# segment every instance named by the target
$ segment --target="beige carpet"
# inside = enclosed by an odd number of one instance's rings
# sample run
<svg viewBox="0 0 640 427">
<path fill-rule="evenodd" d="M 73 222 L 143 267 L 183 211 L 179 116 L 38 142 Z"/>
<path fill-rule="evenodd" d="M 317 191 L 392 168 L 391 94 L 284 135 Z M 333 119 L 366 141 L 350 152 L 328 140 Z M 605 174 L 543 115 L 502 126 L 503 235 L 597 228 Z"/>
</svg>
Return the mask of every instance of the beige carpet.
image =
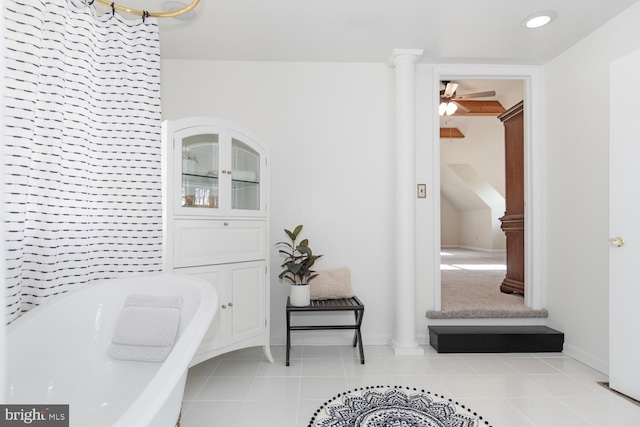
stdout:
<svg viewBox="0 0 640 427">
<path fill-rule="evenodd" d="M 427 311 L 427 317 L 432 319 L 455 318 L 524 318 L 547 317 L 547 310 L 533 310 L 524 306 L 524 297 L 516 294 L 505 294 L 500 291 L 500 285 L 505 276 L 505 252 L 487 252 L 456 248 L 452 249 L 442 249 L 441 261 L 442 265 L 441 311 Z"/>
</svg>

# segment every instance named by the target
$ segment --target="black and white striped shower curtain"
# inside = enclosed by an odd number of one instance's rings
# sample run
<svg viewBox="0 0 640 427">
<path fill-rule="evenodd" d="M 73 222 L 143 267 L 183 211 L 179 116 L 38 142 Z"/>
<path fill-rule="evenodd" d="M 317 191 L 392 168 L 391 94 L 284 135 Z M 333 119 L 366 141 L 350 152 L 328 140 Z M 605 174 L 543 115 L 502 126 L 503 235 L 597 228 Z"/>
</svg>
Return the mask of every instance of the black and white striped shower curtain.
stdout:
<svg viewBox="0 0 640 427">
<path fill-rule="evenodd" d="M 99 279 L 148 274 L 161 271 L 162 263 L 160 58 L 158 25 L 155 19 L 129 21 L 115 13 L 101 16 L 80 0 L 5 0 L 4 21 L 5 76 L 4 137 L 4 215 L 7 323 L 50 297 Z"/>
</svg>

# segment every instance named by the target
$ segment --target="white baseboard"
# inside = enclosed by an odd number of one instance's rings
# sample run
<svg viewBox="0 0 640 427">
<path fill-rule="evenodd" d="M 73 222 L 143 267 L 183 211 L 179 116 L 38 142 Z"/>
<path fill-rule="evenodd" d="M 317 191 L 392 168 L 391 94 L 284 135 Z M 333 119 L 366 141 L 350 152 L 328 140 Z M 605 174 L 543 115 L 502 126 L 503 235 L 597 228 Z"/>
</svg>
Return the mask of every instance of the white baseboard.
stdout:
<svg viewBox="0 0 640 427">
<path fill-rule="evenodd" d="M 608 376 L 609 368 L 608 362 L 594 357 L 588 353 L 585 352 L 575 347 L 565 343 L 563 347 L 563 353 L 592 368 Z"/>
<path fill-rule="evenodd" d="M 461 245 L 457 245 L 459 246 L 450 246 L 448 247 L 452 249 L 455 248 L 465 249 L 469 250 L 485 252 L 494 253 L 506 252 L 506 249 L 502 248 L 503 249 L 495 249 L 480 247 L 467 246 Z"/>
<path fill-rule="evenodd" d="M 292 345 L 352 345 L 353 335 L 353 331 L 329 331 L 325 332 L 319 331 L 297 331 L 291 334 Z M 389 335 L 363 335 L 363 343 L 366 347 L 368 345 L 377 346 L 388 346 L 393 337 Z M 271 345 L 282 346 L 286 345 L 286 335 L 277 335 L 271 334 Z M 417 335 L 418 344 L 428 346 L 429 344 L 429 337 L 426 333 Z"/>
<path fill-rule="evenodd" d="M 291 333 L 291 345 L 352 345 L 354 331 L 331 331 L 296 331 Z M 392 337 L 387 335 L 363 335 L 363 343 L 365 346 L 370 345 L 388 345 Z M 277 335 L 271 334 L 271 345 L 286 345 L 286 335 Z"/>
</svg>

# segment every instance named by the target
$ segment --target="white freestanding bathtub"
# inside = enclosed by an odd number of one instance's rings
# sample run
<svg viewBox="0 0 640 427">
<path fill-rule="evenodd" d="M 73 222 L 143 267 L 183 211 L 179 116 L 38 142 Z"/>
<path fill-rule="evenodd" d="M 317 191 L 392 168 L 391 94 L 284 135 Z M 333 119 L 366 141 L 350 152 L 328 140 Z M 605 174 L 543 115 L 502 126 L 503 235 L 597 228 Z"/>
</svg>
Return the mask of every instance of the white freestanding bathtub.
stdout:
<svg viewBox="0 0 640 427">
<path fill-rule="evenodd" d="M 109 280 L 87 285 L 81 289 L 56 297 L 26 313 L 8 326 L 6 345 L 7 355 L 7 386 L 6 395 L 8 404 L 69 404 L 69 419 L 71 427 L 138 427 L 159 426 L 174 427 L 179 416 L 188 366 L 212 320 L 218 305 L 215 290 L 203 280 L 188 276 L 160 275 Z M 108 351 L 118 319 L 126 298 L 132 294 L 159 296 L 182 296 L 183 300 L 178 337 L 171 352 L 163 362 L 130 361 L 109 359 Z"/>
</svg>

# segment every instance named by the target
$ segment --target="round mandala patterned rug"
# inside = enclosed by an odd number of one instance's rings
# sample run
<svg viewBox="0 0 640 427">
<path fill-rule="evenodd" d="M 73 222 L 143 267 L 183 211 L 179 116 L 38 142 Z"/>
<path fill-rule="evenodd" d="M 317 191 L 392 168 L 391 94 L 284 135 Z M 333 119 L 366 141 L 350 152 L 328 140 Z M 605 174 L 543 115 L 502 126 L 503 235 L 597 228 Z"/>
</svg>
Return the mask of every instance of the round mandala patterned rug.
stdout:
<svg viewBox="0 0 640 427">
<path fill-rule="evenodd" d="M 374 386 L 354 390 L 339 394 L 322 405 L 316 412 L 309 423 L 309 427 L 482 427 L 491 427 L 489 423 L 481 416 L 462 405 L 442 396 L 418 389 L 398 386 Z"/>
</svg>

